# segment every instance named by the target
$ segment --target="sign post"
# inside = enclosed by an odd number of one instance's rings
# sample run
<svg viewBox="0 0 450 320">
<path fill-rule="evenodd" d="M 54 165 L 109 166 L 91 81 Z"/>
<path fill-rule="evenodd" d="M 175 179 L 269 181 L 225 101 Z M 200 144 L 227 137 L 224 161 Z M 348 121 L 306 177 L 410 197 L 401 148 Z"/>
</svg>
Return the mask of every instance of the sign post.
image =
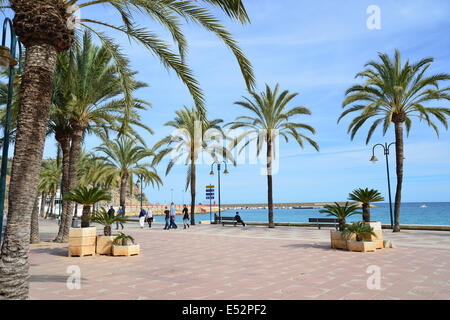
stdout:
<svg viewBox="0 0 450 320">
<path fill-rule="evenodd" d="M 212 221 L 212 199 L 214 199 L 214 185 L 207 185 L 206 188 L 206 199 L 209 199 L 210 201 L 210 224 Z"/>
</svg>

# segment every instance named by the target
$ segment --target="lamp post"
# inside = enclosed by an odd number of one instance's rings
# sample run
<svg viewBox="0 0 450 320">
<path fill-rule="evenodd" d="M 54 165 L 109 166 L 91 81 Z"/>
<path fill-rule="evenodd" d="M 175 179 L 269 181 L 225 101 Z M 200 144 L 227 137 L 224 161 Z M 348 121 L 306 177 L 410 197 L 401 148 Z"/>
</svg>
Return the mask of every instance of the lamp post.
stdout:
<svg viewBox="0 0 450 320">
<path fill-rule="evenodd" d="M 140 209 L 142 212 L 143 204 L 143 190 L 142 192 L 143 184 L 143 177 L 144 176 L 140 175 L 138 181 L 137 180 L 138 185 L 140 182 Z"/>
<path fill-rule="evenodd" d="M 213 169 L 215 164 L 217 165 L 218 179 L 218 199 L 219 223 L 221 222 L 221 197 L 220 178 L 221 162 L 213 162 L 211 165 L 211 168 L 210 175 L 214 175 L 214 171 Z M 227 169 L 227 164 L 225 161 L 222 161 L 225 165 L 224 175 L 229 173 Z"/>
<path fill-rule="evenodd" d="M 11 116 L 11 107 L 13 94 L 14 76 L 14 68 L 19 62 L 19 72 L 21 68 L 21 45 L 15 33 L 12 22 L 9 18 L 5 18 L 3 23 L 2 42 L 0 48 L 0 73 L 2 73 L 9 69 L 8 95 L 6 113 L 4 128 L 4 135 L 0 176 L 0 244 L 2 239 L 4 208 L 6 188 L 7 167 L 9 146 L 9 136 Z M 6 31 L 9 24 L 10 31 L 10 48 L 5 46 L 6 40 Z M 17 44 L 19 48 L 19 61 L 15 60 Z"/>
<path fill-rule="evenodd" d="M 383 144 L 378 144 L 374 145 L 372 152 L 372 156 L 370 160 L 370 161 L 374 163 L 379 160 L 375 157 L 375 148 L 380 145 L 383 149 L 386 161 L 387 176 L 388 184 L 389 201 L 390 209 L 390 216 L 391 228 L 393 228 L 393 218 L 392 205 L 391 194 L 390 181 L 389 164 L 388 160 L 389 152 L 390 147 L 396 143 L 394 142 L 393 142 L 388 145 L 386 142 L 383 146 Z"/>
</svg>

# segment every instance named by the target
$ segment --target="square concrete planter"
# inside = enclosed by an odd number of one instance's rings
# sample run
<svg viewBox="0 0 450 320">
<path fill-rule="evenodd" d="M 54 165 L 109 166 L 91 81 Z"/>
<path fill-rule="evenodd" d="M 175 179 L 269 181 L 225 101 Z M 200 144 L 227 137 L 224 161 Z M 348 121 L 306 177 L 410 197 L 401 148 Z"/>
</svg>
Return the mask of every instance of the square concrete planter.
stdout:
<svg viewBox="0 0 450 320">
<path fill-rule="evenodd" d="M 68 246 L 69 244 L 68 253 L 69 257 L 74 256 L 78 256 L 82 257 L 86 255 L 95 255 L 96 239 L 96 227 L 89 227 L 87 228 L 70 228 L 69 233 L 69 241 Z"/>
<path fill-rule="evenodd" d="M 376 235 L 377 236 L 368 235 L 364 235 L 364 241 L 371 241 L 375 242 L 376 246 L 376 249 L 382 249 L 384 248 L 383 241 L 383 237 L 382 233 L 381 222 L 366 222 L 366 224 L 369 224 L 373 229 L 373 230 Z"/>
<path fill-rule="evenodd" d="M 99 235 L 98 237 L 97 235 L 96 253 L 100 255 L 108 255 L 112 254 L 112 251 L 113 241 L 116 236 L 109 236 Z"/>
<path fill-rule="evenodd" d="M 341 231 L 335 231 L 331 230 L 330 232 L 331 244 L 331 248 L 336 249 L 347 249 L 347 239 L 343 238 L 342 235 Z M 355 235 L 352 235 L 350 239 L 350 240 L 354 240 L 356 239 Z"/>
<path fill-rule="evenodd" d="M 375 242 L 371 241 L 356 241 L 350 240 L 348 241 L 347 242 L 347 247 L 349 251 L 365 252 L 374 251 L 376 250 L 376 246 Z"/>
<path fill-rule="evenodd" d="M 135 244 L 131 245 L 113 245 L 112 248 L 112 252 L 113 256 L 126 256 L 139 255 L 140 251 L 140 248 L 138 244 Z"/>
</svg>

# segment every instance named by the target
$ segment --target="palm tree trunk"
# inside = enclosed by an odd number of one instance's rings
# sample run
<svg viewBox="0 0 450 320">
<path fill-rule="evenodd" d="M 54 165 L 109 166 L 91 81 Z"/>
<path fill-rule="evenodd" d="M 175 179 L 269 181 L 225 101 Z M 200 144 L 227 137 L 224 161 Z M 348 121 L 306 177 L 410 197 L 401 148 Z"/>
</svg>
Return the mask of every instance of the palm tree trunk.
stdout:
<svg viewBox="0 0 450 320">
<path fill-rule="evenodd" d="M 191 199 L 191 225 L 195 225 L 195 204 L 196 198 L 195 200 L 196 186 L 196 167 L 195 163 L 194 156 L 191 156 L 191 179 L 190 183 Z"/>
<path fill-rule="evenodd" d="M 396 167 L 397 183 L 395 199 L 394 214 L 394 227 L 393 232 L 400 232 L 400 226 L 399 221 L 401 201 L 401 194 L 403 178 L 403 161 L 404 157 L 403 142 L 403 122 L 395 122 L 395 134 L 396 142 L 395 146 L 396 148 Z"/>
<path fill-rule="evenodd" d="M 54 202 L 55 194 L 56 193 L 52 192 L 49 206 L 47 210 L 47 212 L 45 218 L 46 219 L 50 217 L 51 217 L 51 216 L 53 212 L 53 206 Z"/>
<path fill-rule="evenodd" d="M 267 140 L 267 173 L 268 195 L 268 216 L 269 228 L 273 228 L 275 227 L 273 219 L 273 200 L 272 179 L 272 141 L 270 137 L 268 137 Z"/>
<path fill-rule="evenodd" d="M 41 201 L 40 215 L 43 219 L 44 217 L 45 208 L 47 193 L 45 191 L 42 192 Z"/>
<path fill-rule="evenodd" d="M 125 215 L 126 194 L 127 184 L 129 176 L 128 173 L 124 173 L 121 177 L 120 192 L 120 206 L 121 206 L 123 211 L 123 215 Z"/>
<path fill-rule="evenodd" d="M 69 184 L 70 162 L 70 136 L 65 136 L 63 137 L 58 137 L 57 139 L 61 146 L 62 154 L 62 188 L 60 197 L 62 198 L 65 193 L 69 190 Z M 71 217 L 73 210 L 69 210 L 69 205 L 70 201 L 66 200 L 62 201 L 61 216 L 61 223 L 59 229 L 58 234 L 54 241 L 60 243 L 64 243 L 68 242 L 69 231 L 71 224 Z"/>
<path fill-rule="evenodd" d="M 363 216 L 363 220 L 366 222 L 370 222 L 370 204 L 366 203 L 363 203 L 362 206 Z"/>
<path fill-rule="evenodd" d="M 89 222 L 91 207 L 90 205 L 83 205 L 82 215 L 81 220 L 81 226 L 82 228 L 89 227 Z"/>
<path fill-rule="evenodd" d="M 7 224 L 1 252 L 0 273 L 0 298 L 15 299 L 26 299 L 28 295 L 29 262 L 28 257 L 30 237 L 31 217 L 34 199 L 33 195 L 37 192 L 37 188 L 45 140 L 53 83 L 53 76 L 56 62 L 57 52 L 54 46 L 38 42 L 27 45 L 24 73 L 22 77 L 20 107 L 17 124 L 17 132 L 9 191 Z"/>
<path fill-rule="evenodd" d="M 80 126 L 77 122 L 72 122 L 71 125 L 73 130 L 71 138 L 71 144 L 69 156 L 69 160 L 68 179 L 66 188 L 69 191 L 76 187 L 78 178 L 77 173 L 77 163 L 81 152 L 82 144 L 82 140 L 84 128 Z M 64 233 L 64 238 L 62 238 L 61 242 L 68 242 L 68 232 L 70 228 L 69 222 L 71 217 L 70 215 L 74 210 L 75 203 L 71 201 L 67 201 L 67 216 L 69 221 L 66 221 L 67 225 L 69 229 L 63 231 Z M 77 208 L 75 208 L 76 213 Z"/>
<path fill-rule="evenodd" d="M 38 222 L 39 216 L 38 209 L 39 197 L 39 193 L 37 193 L 33 207 L 31 219 L 31 226 L 30 243 L 35 244 L 40 243 L 39 230 L 39 220 Z"/>
</svg>

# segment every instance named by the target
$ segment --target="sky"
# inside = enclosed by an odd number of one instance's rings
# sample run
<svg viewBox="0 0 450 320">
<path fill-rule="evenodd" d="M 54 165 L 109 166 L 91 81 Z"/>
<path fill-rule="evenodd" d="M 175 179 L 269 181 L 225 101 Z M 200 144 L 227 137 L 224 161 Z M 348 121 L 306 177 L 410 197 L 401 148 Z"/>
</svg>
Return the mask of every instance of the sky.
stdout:
<svg viewBox="0 0 450 320">
<path fill-rule="evenodd" d="M 352 190 L 359 187 L 376 188 L 388 199 L 385 161 L 381 149 L 376 149 L 378 163 L 369 162 L 374 144 L 395 141 L 392 127 L 383 138 L 381 129 L 375 132 L 369 145 L 364 144 L 369 125 L 364 126 L 352 142 L 346 132 L 351 116 L 337 124 L 346 89 L 359 82 L 354 76 L 364 69 L 364 63 L 377 58 L 378 51 L 392 56 L 396 47 L 400 50 L 404 59 L 408 58 L 412 61 L 431 56 L 436 60 L 429 69 L 429 73 L 450 72 L 450 2 L 446 0 L 369 0 L 349 0 L 345 1 L 323 0 L 312 1 L 298 0 L 245 0 L 245 4 L 252 24 L 243 26 L 228 19 L 215 10 L 253 65 L 257 83 L 257 92 L 263 91 L 266 83 L 272 86 L 279 83 L 281 89 L 299 93 L 291 102 L 291 107 L 301 105 L 310 109 L 313 115 L 299 117 L 298 121 L 312 125 L 317 132 L 314 138 L 320 146 L 320 153 L 306 145 L 302 150 L 297 144 L 280 140 L 279 153 L 279 169 L 273 180 L 273 196 L 276 203 L 295 202 L 344 201 Z M 248 95 L 243 78 L 233 55 L 218 38 L 195 25 L 188 25 L 184 28 L 189 44 L 187 63 L 193 70 L 205 95 L 209 119 L 222 119 L 226 123 L 247 112 L 233 103 Z M 409 136 L 405 141 L 403 202 L 450 201 L 450 133 L 442 127 L 439 140 L 434 131 L 416 119 Z M 108 31 L 121 44 L 140 80 L 150 85 L 138 91 L 135 95 L 153 103 L 151 108 L 142 114 L 143 121 L 155 131 L 154 135 L 141 132 L 150 147 L 161 138 L 171 133 L 171 129 L 164 126 L 182 106 L 192 106 L 193 102 L 186 88 L 173 72 L 167 71 L 155 56 L 138 44 L 130 43 L 123 35 Z M 267 201 L 267 177 L 260 172 L 262 164 L 246 163 L 228 167 L 230 174 L 221 177 L 221 203 L 263 203 Z M 165 177 L 166 160 L 156 167 L 164 182 L 160 188 L 146 187 L 144 191 L 151 203 L 163 203 L 173 200 L 178 203 L 190 201 L 190 193 L 184 191 L 186 176 L 186 165 L 178 164 Z M 197 166 L 197 201 L 205 203 L 205 185 L 212 184 L 217 185 L 217 174 L 210 177 L 210 163 L 204 163 Z M 110 7 L 99 5 L 80 12 L 81 18 L 99 18 L 118 23 L 118 17 Z M 370 16 L 366 11 L 371 4 L 380 7 L 381 29 L 369 29 L 366 24 Z M 137 21 L 171 43 L 170 35 L 154 21 L 139 16 Z M 48 137 L 43 157 L 54 157 L 56 148 L 53 137 Z M 396 182 L 394 149 L 390 157 L 392 195 L 394 196 Z M 94 137 L 87 137 L 86 148 L 93 149 L 100 141 Z M 450 107 L 448 102 L 442 106 Z"/>
</svg>

